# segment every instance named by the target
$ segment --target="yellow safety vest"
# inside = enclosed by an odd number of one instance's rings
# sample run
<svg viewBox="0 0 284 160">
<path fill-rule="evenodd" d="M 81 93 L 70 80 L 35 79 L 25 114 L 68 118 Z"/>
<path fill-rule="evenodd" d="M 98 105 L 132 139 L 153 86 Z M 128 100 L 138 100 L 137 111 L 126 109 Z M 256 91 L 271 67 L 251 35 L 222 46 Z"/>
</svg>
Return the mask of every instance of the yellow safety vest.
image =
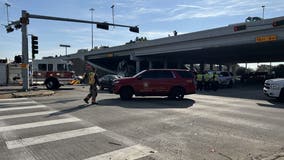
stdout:
<svg viewBox="0 0 284 160">
<path fill-rule="evenodd" d="M 197 81 L 202 81 L 203 75 L 201 74 L 197 74 Z"/>
<path fill-rule="evenodd" d="M 210 75 L 208 73 L 204 75 L 205 82 L 208 82 L 210 79 Z"/>
<path fill-rule="evenodd" d="M 218 73 L 217 75 L 216 73 L 213 77 L 214 82 L 215 81 L 218 81 L 219 79 Z"/>
<path fill-rule="evenodd" d="M 95 77 L 94 79 L 95 73 L 93 72 L 89 72 L 88 76 L 89 82 L 88 80 L 89 84 L 90 85 L 94 85 L 95 83 Z"/>
</svg>

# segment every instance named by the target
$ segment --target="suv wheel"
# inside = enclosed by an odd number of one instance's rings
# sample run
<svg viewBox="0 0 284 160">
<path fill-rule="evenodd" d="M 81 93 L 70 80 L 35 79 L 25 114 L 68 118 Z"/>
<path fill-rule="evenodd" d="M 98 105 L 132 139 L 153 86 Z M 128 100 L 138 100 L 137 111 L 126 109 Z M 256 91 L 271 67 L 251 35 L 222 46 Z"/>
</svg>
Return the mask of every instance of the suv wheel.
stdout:
<svg viewBox="0 0 284 160">
<path fill-rule="evenodd" d="M 177 87 L 175 88 L 173 88 L 170 94 L 169 98 L 171 99 L 182 100 L 184 97 L 184 92 L 183 88 Z"/>
<path fill-rule="evenodd" d="M 133 94 L 133 90 L 129 87 L 124 87 L 126 88 L 122 88 L 120 92 L 120 98 L 123 100 L 128 100 L 132 98 Z"/>
<path fill-rule="evenodd" d="M 282 88 L 280 92 L 279 97 L 277 99 L 281 101 L 283 101 L 284 99 L 284 88 Z"/>
</svg>

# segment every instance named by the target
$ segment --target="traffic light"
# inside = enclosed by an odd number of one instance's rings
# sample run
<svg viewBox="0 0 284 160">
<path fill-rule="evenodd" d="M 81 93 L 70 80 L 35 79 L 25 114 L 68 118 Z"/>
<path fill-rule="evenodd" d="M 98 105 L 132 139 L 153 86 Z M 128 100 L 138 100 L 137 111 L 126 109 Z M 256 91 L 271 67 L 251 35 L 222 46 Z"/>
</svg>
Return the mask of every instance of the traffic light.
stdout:
<svg viewBox="0 0 284 160">
<path fill-rule="evenodd" d="M 129 31 L 137 33 L 139 33 L 139 29 L 136 25 L 135 27 L 131 27 L 130 26 Z"/>
<path fill-rule="evenodd" d="M 273 27 L 283 26 L 284 24 L 284 20 L 280 20 L 278 21 L 274 21 L 272 25 L 273 25 Z"/>
<path fill-rule="evenodd" d="M 14 57 L 14 62 L 17 63 L 21 63 L 22 61 L 22 57 L 19 55 L 18 55 Z"/>
<path fill-rule="evenodd" d="M 38 37 L 37 36 L 33 36 L 32 34 L 31 38 L 32 48 L 32 58 L 35 59 L 35 54 L 38 54 Z"/>
<path fill-rule="evenodd" d="M 239 26 L 234 26 L 234 30 L 235 32 L 239 31 L 246 30 L 247 26 L 246 28 L 246 25 L 241 25 Z"/>
<path fill-rule="evenodd" d="M 13 32 L 14 30 L 11 26 L 7 26 L 6 29 L 7 33 Z"/>
<path fill-rule="evenodd" d="M 109 28 L 109 27 L 108 23 L 104 23 L 106 22 L 102 23 L 97 23 L 97 28 L 108 30 Z"/>
</svg>

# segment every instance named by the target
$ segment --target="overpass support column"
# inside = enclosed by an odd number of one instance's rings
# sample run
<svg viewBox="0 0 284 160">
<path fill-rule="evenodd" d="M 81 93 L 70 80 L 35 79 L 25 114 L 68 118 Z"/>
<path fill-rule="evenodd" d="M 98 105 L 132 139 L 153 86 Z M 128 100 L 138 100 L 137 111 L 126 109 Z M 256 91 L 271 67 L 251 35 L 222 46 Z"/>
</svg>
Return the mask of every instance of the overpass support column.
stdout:
<svg viewBox="0 0 284 160">
<path fill-rule="evenodd" d="M 194 69 L 194 65 L 192 64 L 190 64 L 190 70 L 193 71 Z"/>
<path fill-rule="evenodd" d="M 213 68 L 213 64 L 210 64 L 210 69 L 212 72 Z"/>
<path fill-rule="evenodd" d="M 164 60 L 164 69 L 167 69 L 168 65 L 168 61 L 166 60 Z"/>
<path fill-rule="evenodd" d="M 182 68 L 182 61 L 178 61 L 177 64 L 177 68 L 180 69 Z"/>
<path fill-rule="evenodd" d="M 222 71 L 222 64 L 219 64 L 219 71 Z"/>
<path fill-rule="evenodd" d="M 136 60 L 136 73 L 140 72 L 140 60 Z"/>
<path fill-rule="evenodd" d="M 205 64 L 204 63 L 200 63 L 199 67 L 200 65 L 200 70 L 199 68 L 200 72 L 203 72 L 205 67 Z"/>
<path fill-rule="evenodd" d="M 149 69 L 152 69 L 153 67 L 153 62 L 151 61 L 149 61 Z"/>
</svg>

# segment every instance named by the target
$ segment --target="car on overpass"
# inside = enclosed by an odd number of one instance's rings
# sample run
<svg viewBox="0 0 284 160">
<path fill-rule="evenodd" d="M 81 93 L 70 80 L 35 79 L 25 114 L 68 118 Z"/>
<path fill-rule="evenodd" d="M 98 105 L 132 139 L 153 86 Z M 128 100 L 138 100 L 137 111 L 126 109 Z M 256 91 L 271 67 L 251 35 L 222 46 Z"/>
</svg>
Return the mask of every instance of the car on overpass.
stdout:
<svg viewBox="0 0 284 160">
<path fill-rule="evenodd" d="M 148 70 L 145 70 L 139 73 L 132 77 L 127 77 L 115 80 L 114 85 L 113 91 L 115 94 L 119 94 L 122 100 L 127 100 L 132 99 L 133 95 L 138 96 L 167 96 L 171 99 L 182 100 L 186 94 L 194 94 L 196 91 L 196 87 L 195 78 L 194 74 L 190 71 L 181 69 L 152 69 Z"/>
</svg>

